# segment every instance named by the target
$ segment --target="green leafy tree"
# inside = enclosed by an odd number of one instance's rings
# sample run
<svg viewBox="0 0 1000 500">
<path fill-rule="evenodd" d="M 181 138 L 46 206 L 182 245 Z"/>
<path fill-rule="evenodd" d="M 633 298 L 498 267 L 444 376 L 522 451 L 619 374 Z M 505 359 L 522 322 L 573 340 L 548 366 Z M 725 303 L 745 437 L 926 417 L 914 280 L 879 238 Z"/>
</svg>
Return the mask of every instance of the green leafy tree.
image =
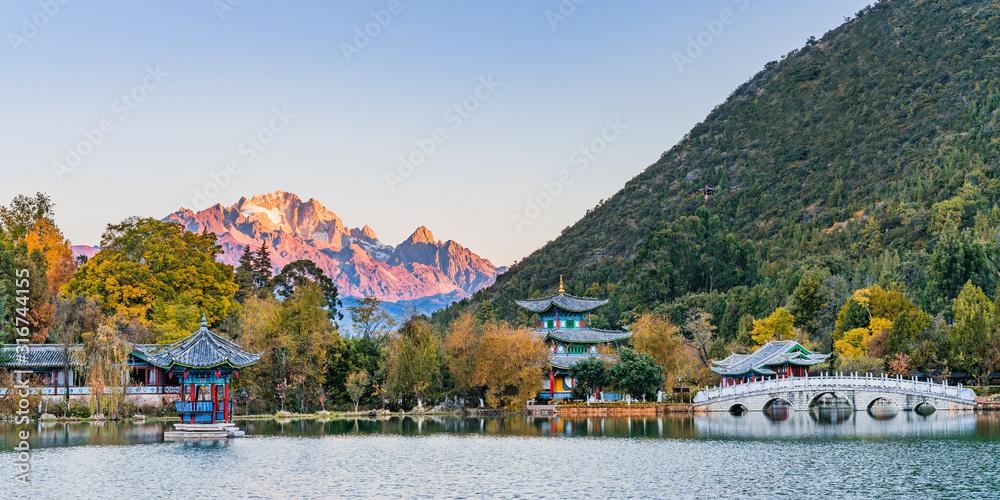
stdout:
<svg viewBox="0 0 1000 500">
<path fill-rule="evenodd" d="M 573 393 L 575 398 L 582 399 L 595 395 L 596 390 L 603 387 L 608 387 L 611 383 L 611 379 L 607 368 L 604 362 L 599 358 L 595 356 L 589 357 L 574 364 L 570 369 L 570 373 L 574 381 Z"/>
<path fill-rule="evenodd" d="M 351 373 L 346 380 L 346 390 L 349 397 L 354 406 L 354 412 L 358 411 L 359 402 L 369 388 L 370 383 L 368 373 L 363 370 L 359 372 Z"/>
<path fill-rule="evenodd" d="M 969 279 L 953 302 L 952 313 L 955 319 L 955 325 L 950 334 L 950 348 L 949 364 L 953 370 L 966 372 L 975 377 L 981 386 L 992 367 L 990 351 L 995 342 L 996 332 L 991 329 L 993 305 L 980 288 Z"/>
<path fill-rule="evenodd" d="M 362 298 L 355 306 L 347 306 L 352 322 L 352 327 L 357 335 L 373 343 L 380 344 L 388 335 L 396 324 L 396 320 L 380 307 L 380 301 L 375 296 Z"/>
<path fill-rule="evenodd" d="M 441 389 L 441 377 L 443 358 L 442 347 L 426 319 L 413 315 L 391 338 L 385 351 L 386 387 L 392 397 L 405 400 L 415 399 L 419 401 L 439 393 Z"/>
<path fill-rule="evenodd" d="M 609 371 L 615 386 L 635 398 L 645 397 L 650 398 L 654 397 L 657 389 L 664 381 L 660 368 L 656 364 L 652 357 L 635 351 L 630 348 L 621 348 L 618 352 L 618 362 L 612 365 Z"/>
<path fill-rule="evenodd" d="M 303 259 L 290 263 L 282 268 L 281 272 L 270 281 L 275 292 L 279 297 L 286 298 L 292 296 L 296 290 L 308 283 L 313 283 L 322 291 L 323 297 L 326 302 L 326 309 L 331 320 L 335 321 L 343 318 L 343 314 L 338 311 L 342 305 L 338 297 L 338 289 L 330 278 L 311 260 Z M 261 266 L 262 255 L 259 251 L 257 265 Z M 261 249 L 266 256 L 266 247 L 262 246 Z"/>
<path fill-rule="evenodd" d="M 237 290 L 231 267 L 215 260 L 222 251 L 213 233 L 197 234 L 186 231 L 182 225 L 150 219 L 130 218 L 117 225 L 109 225 L 101 240 L 101 250 L 80 269 L 66 287 L 68 293 L 98 298 L 106 314 L 122 319 L 134 318 L 148 323 L 156 313 L 165 332 L 159 341 L 175 341 L 183 332 L 190 333 L 190 324 L 186 323 L 192 309 L 202 312 L 212 324 L 225 316 L 234 305 L 233 295 Z"/>
</svg>

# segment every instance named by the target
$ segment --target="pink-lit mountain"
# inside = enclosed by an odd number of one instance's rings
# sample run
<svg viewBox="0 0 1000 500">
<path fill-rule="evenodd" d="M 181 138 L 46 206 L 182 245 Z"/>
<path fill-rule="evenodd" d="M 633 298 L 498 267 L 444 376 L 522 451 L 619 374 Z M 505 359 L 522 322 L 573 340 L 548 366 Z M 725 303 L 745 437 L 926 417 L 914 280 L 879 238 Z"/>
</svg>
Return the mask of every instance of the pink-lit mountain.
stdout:
<svg viewBox="0 0 1000 500">
<path fill-rule="evenodd" d="M 493 283 L 499 271 L 492 263 L 451 240 L 444 242 L 435 239 L 429 230 L 422 226 L 397 247 L 382 243 L 370 227 L 349 228 L 335 214 L 313 199 L 304 202 L 294 194 L 278 191 L 240 200 L 230 208 L 218 204 L 196 213 L 183 208 L 162 220 L 181 223 L 192 232 L 214 232 L 226 254 L 219 259 L 236 267 L 244 246 L 249 245 L 255 250 L 265 241 L 271 251 L 271 257 L 277 271 L 284 265 L 299 259 L 311 259 L 335 282 L 342 297 L 375 296 L 386 302 L 399 302 L 430 298 L 444 306 Z"/>
</svg>

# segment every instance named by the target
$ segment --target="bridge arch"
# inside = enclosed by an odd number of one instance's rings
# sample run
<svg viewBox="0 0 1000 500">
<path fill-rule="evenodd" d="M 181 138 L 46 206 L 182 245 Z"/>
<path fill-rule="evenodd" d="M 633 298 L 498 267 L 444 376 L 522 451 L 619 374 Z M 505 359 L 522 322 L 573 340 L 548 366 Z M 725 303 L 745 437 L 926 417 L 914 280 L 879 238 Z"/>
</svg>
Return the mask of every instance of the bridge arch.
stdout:
<svg viewBox="0 0 1000 500">
<path fill-rule="evenodd" d="M 819 392 L 813 395 L 810 399 L 807 408 L 811 408 L 823 406 L 833 403 L 833 406 L 852 406 L 849 399 L 839 395 L 833 391 L 829 390 L 827 391 Z"/>
<path fill-rule="evenodd" d="M 866 404 L 866 410 L 870 412 L 879 405 L 893 405 L 897 411 L 903 409 L 895 400 L 886 396 L 880 396 L 874 398 Z"/>
<path fill-rule="evenodd" d="M 737 416 L 745 414 L 749 412 L 749 409 L 742 404 L 738 403 L 729 407 L 729 413 L 733 415 L 737 415 Z"/>
<path fill-rule="evenodd" d="M 915 406 L 914 409 L 915 412 L 921 415 L 927 416 L 935 412 L 937 408 L 936 408 L 932 402 L 928 401 L 922 401 Z"/>
<path fill-rule="evenodd" d="M 793 408 L 792 402 L 787 399 L 779 396 L 770 398 L 762 407 L 762 411 L 767 411 L 771 409 L 771 407 L 776 405 L 789 408 L 789 409 Z"/>
</svg>

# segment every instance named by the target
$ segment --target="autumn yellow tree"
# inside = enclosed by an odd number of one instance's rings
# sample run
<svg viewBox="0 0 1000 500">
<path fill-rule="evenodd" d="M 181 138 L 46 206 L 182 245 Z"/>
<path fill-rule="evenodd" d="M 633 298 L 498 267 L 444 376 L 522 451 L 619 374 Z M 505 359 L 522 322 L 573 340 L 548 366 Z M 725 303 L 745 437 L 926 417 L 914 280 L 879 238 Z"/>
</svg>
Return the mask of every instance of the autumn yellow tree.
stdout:
<svg viewBox="0 0 1000 500">
<path fill-rule="evenodd" d="M 662 370 L 667 380 L 670 380 L 670 375 L 674 374 L 684 361 L 685 355 L 685 347 L 684 338 L 680 333 L 679 329 L 669 318 L 646 312 L 628 327 L 632 335 L 631 342 L 636 351 L 650 356 Z"/>
<path fill-rule="evenodd" d="M 477 368 L 476 361 L 476 356 L 481 340 L 481 332 L 476 323 L 475 313 L 471 310 L 463 313 L 449 324 L 448 334 L 445 340 L 446 362 L 457 389 L 463 391 L 474 389 Z"/>
<path fill-rule="evenodd" d="M 493 320 L 478 324 L 463 315 L 451 325 L 458 328 L 450 332 L 446 343 L 450 366 L 459 366 L 456 383 L 461 387 L 482 388 L 486 401 L 490 406 L 514 409 L 523 407 L 527 401 L 537 395 L 541 387 L 540 381 L 544 372 L 549 366 L 549 349 L 539 335 L 531 329 L 515 327 L 505 322 Z M 478 332 L 478 341 L 471 337 Z"/>
<path fill-rule="evenodd" d="M 750 334 L 755 343 L 760 347 L 770 341 L 787 340 L 794 340 L 794 316 L 783 307 L 779 307 L 767 318 L 753 321 L 753 328 Z"/>
</svg>

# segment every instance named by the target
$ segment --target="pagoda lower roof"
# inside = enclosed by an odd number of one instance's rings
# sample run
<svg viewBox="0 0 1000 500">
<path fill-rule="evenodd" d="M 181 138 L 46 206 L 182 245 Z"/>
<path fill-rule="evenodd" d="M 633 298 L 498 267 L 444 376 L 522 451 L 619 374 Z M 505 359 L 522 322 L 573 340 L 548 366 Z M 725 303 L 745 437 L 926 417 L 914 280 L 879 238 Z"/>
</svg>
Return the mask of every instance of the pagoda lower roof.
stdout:
<svg viewBox="0 0 1000 500">
<path fill-rule="evenodd" d="M 772 375 L 777 373 L 769 367 L 788 365 L 801 366 L 813 366 L 827 360 L 831 354 L 821 354 L 813 353 L 805 348 L 795 341 L 780 341 L 776 342 L 769 342 L 750 354 L 733 354 L 722 360 L 713 362 L 712 371 L 723 376 Z"/>
<path fill-rule="evenodd" d="M 550 363 L 553 368 L 569 370 L 574 365 L 579 362 L 589 358 L 600 358 L 604 356 L 603 354 L 599 355 L 583 354 L 577 355 L 555 354 L 550 354 Z"/>
<path fill-rule="evenodd" d="M 545 337 L 558 341 L 570 343 L 603 343 L 624 340 L 630 338 L 632 334 L 626 331 L 603 330 L 586 328 L 576 329 L 535 329 Z"/>
<path fill-rule="evenodd" d="M 536 313 L 543 313 L 555 307 L 571 312 L 584 312 L 592 310 L 607 303 L 608 299 L 601 299 L 578 297 L 562 293 L 541 298 L 520 300 L 516 300 L 515 303 L 524 308 Z"/>
</svg>

